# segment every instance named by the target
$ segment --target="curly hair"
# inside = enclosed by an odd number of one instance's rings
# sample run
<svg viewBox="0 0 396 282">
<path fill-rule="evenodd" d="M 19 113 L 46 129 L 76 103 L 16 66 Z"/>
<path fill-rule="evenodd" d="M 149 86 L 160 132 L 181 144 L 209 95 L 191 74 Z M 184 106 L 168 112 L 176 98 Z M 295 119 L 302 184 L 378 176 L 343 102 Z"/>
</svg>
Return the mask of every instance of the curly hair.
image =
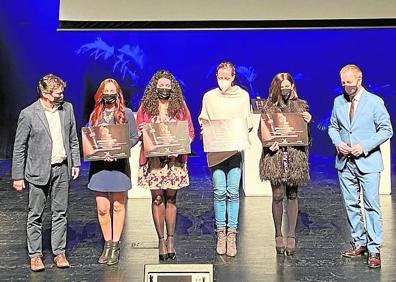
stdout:
<svg viewBox="0 0 396 282">
<path fill-rule="evenodd" d="M 115 105 L 115 124 L 121 124 L 125 123 L 125 104 L 122 90 L 120 86 L 117 81 L 111 78 L 107 78 L 101 82 L 98 88 L 94 97 L 95 103 L 94 109 L 91 115 L 90 120 L 90 125 L 97 126 L 99 121 L 103 114 L 104 106 L 102 102 L 103 92 L 106 84 L 111 83 L 115 84 L 117 95 Z"/>
<path fill-rule="evenodd" d="M 281 85 L 282 81 L 287 80 L 291 83 L 292 88 L 292 92 L 290 98 L 292 100 L 294 100 L 298 98 L 296 86 L 292 77 L 291 74 L 287 73 L 277 73 L 272 80 L 269 90 L 269 100 L 274 104 L 282 104 L 283 102 L 282 96 L 281 93 Z"/>
<path fill-rule="evenodd" d="M 146 87 L 141 101 L 141 105 L 146 113 L 150 116 L 159 116 L 159 99 L 157 95 L 157 83 L 160 78 L 168 78 L 171 82 L 171 94 L 169 98 L 168 115 L 172 118 L 176 117 L 179 113 L 184 113 L 185 106 L 184 105 L 185 103 L 181 88 L 178 82 L 172 74 L 168 71 L 164 70 L 160 70 L 155 73 Z"/>
</svg>

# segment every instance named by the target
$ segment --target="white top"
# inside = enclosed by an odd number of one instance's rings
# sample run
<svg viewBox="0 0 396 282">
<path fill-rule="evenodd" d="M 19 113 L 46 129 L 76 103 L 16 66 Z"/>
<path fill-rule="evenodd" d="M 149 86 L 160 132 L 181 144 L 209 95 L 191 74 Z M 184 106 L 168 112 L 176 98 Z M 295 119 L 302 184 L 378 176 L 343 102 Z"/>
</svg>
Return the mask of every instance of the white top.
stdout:
<svg viewBox="0 0 396 282">
<path fill-rule="evenodd" d="M 354 111 L 356 114 L 357 107 L 362 94 L 364 89 L 362 86 L 361 88 L 354 97 L 353 99 L 354 103 Z M 349 113 L 351 106 L 352 102 L 350 101 L 348 101 L 348 113 Z"/>
<path fill-rule="evenodd" d="M 246 118 L 247 120 L 249 130 L 253 128 L 250 112 L 250 100 L 248 92 L 236 85 L 229 89 L 224 93 L 218 88 L 213 89 L 204 94 L 201 112 L 199 116 L 199 121 L 201 124 L 201 120 L 215 120 L 239 118 Z M 212 152 L 207 154 L 207 159 L 209 167 L 216 165 L 227 159 L 237 153 L 237 151 L 227 151 L 225 152 Z"/>
<path fill-rule="evenodd" d="M 45 107 L 44 108 L 46 117 L 48 122 L 51 135 L 52 142 L 52 146 L 51 163 L 52 164 L 62 163 L 67 158 L 66 153 L 63 142 L 61 127 L 61 123 L 58 108 L 55 107 L 55 108 L 51 110 Z"/>
<path fill-rule="evenodd" d="M 246 118 L 248 123 L 248 127 L 249 129 L 253 128 L 250 113 L 250 100 L 248 92 L 236 85 L 227 90 L 224 94 L 218 87 L 209 91 L 204 95 L 202 103 L 202 109 L 200 114 L 199 119 L 210 120 L 228 119 L 239 118 Z"/>
</svg>

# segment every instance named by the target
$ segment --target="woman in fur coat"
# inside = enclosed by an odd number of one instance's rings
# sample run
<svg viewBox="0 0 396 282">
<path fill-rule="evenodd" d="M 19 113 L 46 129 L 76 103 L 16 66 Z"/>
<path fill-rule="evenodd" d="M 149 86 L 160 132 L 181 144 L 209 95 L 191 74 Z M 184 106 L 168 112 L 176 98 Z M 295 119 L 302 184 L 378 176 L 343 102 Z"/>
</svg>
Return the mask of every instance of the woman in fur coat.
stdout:
<svg viewBox="0 0 396 282">
<path fill-rule="evenodd" d="M 272 199 L 272 211 L 275 228 L 275 234 L 276 250 L 278 254 L 283 254 L 292 255 L 295 253 L 296 237 L 296 228 L 298 212 L 298 201 L 297 194 L 298 186 L 309 182 L 308 150 L 308 146 L 279 146 L 279 142 L 274 142 L 271 147 L 263 147 L 263 150 L 260 162 L 260 176 L 262 181 L 267 180 L 271 182 L 273 198 Z M 262 116 L 271 113 L 301 113 L 305 122 L 309 123 L 311 120 L 311 116 L 308 112 L 308 106 L 307 102 L 298 98 L 295 84 L 293 79 L 289 73 L 278 73 L 273 79 L 269 91 L 269 96 L 262 109 Z M 286 243 L 286 245 L 281 231 L 283 210 L 283 201 L 285 194 L 287 198 L 287 212 L 289 227 Z"/>
</svg>

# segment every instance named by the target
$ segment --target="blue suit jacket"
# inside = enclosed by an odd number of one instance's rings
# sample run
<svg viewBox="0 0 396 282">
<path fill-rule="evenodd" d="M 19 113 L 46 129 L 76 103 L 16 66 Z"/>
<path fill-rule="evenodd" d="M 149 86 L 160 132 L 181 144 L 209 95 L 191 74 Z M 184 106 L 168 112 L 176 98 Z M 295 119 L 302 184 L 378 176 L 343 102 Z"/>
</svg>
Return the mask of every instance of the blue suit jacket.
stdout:
<svg viewBox="0 0 396 282">
<path fill-rule="evenodd" d="M 349 120 L 349 112 L 348 103 L 343 95 L 337 97 L 334 102 L 328 133 L 335 147 L 343 141 L 349 145 L 360 144 L 363 149 L 363 154 L 355 159 L 356 164 L 360 171 L 367 173 L 379 172 L 383 170 L 383 162 L 379 146 L 387 140 L 392 137 L 393 133 L 390 117 L 381 98 L 376 95 L 369 93 L 364 88 L 358 104 L 351 124 Z M 337 170 L 342 170 L 345 166 L 346 162 L 350 156 L 345 156 L 339 153 L 336 158 L 336 162 L 335 166 Z"/>
</svg>

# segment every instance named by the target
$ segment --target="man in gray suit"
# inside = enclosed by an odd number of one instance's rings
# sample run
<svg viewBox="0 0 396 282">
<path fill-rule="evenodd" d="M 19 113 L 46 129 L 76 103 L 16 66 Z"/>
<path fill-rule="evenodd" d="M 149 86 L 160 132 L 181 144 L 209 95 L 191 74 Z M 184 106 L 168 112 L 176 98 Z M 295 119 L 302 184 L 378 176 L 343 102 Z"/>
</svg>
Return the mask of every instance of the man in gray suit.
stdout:
<svg viewBox="0 0 396 282">
<path fill-rule="evenodd" d="M 51 243 L 55 265 L 60 268 L 66 268 L 70 266 L 65 256 L 67 229 L 67 215 L 69 178 L 75 179 L 79 176 L 80 154 L 75 119 L 72 104 L 63 101 L 63 94 L 66 84 L 62 79 L 52 74 L 48 74 L 39 80 L 37 90 L 40 96 L 38 100 L 26 108 L 22 110 L 19 116 L 14 146 L 12 168 L 13 187 L 18 191 L 22 191 L 25 187 L 25 179 L 29 188 L 29 201 L 27 223 L 27 242 L 32 271 L 41 271 L 45 268 L 42 259 L 42 216 L 47 198 L 51 199 L 52 224 Z"/>
<path fill-rule="evenodd" d="M 340 72 L 341 83 L 344 89 L 344 94 L 335 98 L 330 124 L 328 131 L 331 139 L 337 150 L 336 165 L 341 189 L 353 240 L 353 248 L 344 252 L 343 257 L 354 258 L 369 252 L 368 263 L 369 268 L 377 268 L 381 267 L 380 250 L 383 237 L 381 212 L 379 198 L 380 173 L 383 169 L 383 162 L 380 149 L 380 145 L 393 136 L 393 131 L 389 115 L 381 98 L 365 90 L 362 85 L 362 71 L 355 65 L 345 65 Z M 364 227 L 360 204 L 360 191 L 363 191 L 365 218 L 366 225 Z"/>
</svg>

